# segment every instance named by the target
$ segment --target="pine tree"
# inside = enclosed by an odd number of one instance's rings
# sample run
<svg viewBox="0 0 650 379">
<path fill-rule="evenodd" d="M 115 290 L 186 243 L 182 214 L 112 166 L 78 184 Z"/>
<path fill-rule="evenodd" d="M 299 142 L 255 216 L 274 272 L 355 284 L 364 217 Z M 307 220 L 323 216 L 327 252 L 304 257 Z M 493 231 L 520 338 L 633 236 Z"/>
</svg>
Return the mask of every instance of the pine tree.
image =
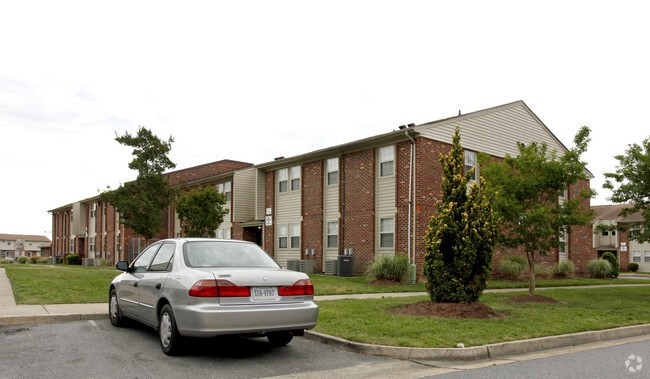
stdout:
<svg viewBox="0 0 650 379">
<path fill-rule="evenodd" d="M 447 155 L 440 158 L 443 171 L 441 200 L 437 204 L 438 215 L 432 215 L 426 235 L 426 251 L 423 268 L 427 280 L 426 287 L 433 302 L 467 303 L 476 302 L 485 288 L 492 269 L 492 259 L 494 248 L 499 231 L 498 221 L 494 215 L 489 199 L 485 196 L 485 180 L 480 179 L 480 184 L 473 183 L 468 194 L 468 186 L 473 169 L 463 175 L 464 154 L 458 127 L 454 136 L 451 152 Z"/>
</svg>

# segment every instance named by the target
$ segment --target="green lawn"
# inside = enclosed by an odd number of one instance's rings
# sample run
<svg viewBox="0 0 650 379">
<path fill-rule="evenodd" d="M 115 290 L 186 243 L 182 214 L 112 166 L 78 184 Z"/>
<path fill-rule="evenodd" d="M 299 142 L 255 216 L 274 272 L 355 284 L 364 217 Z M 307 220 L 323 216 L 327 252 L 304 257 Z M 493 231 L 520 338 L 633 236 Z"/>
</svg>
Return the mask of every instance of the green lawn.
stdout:
<svg viewBox="0 0 650 379">
<path fill-rule="evenodd" d="M 428 299 L 425 297 L 389 298 L 362 300 L 319 301 L 320 311 L 316 331 L 359 342 L 398 346 L 427 347 L 454 347 L 459 343 L 470 346 L 593 330 L 597 330 L 637 324 L 650 323 L 650 287 L 559 289 L 539 291 L 538 294 L 551 297 L 561 302 L 557 304 L 517 303 L 504 301 L 508 297 L 522 294 L 516 293 L 483 294 L 481 301 L 496 311 L 508 315 L 503 319 L 476 320 L 431 318 L 395 315 L 387 313 L 386 309 Z"/>
</svg>

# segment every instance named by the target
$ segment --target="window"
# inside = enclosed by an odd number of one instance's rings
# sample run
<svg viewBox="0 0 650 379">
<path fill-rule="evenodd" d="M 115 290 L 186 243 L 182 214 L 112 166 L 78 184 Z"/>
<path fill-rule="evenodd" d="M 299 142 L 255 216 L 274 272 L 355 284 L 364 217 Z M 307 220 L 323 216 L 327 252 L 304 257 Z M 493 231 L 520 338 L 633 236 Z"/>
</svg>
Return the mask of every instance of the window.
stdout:
<svg viewBox="0 0 650 379">
<path fill-rule="evenodd" d="M 230 182 L 221 183 L 217 184 L 217 189 L 219 193 L 224 194 L 226 198 L 226 202 L 230 202 L 231 200 L 232 186 L 232 182 L 228 181 Z"/>
<path fill-rule="evenodd" d="M 394 247 L 394 218 L 385 218 L 380 220 L 380 248 L 390 248 Z"/>
<path fill-rule="evenodd" d="M 472 181 L 476 181 L 478 176 L 478 170 L 476 154 L 475 152 L 465 150 L 465 167 L 464 165 L 465 170 L 465 174 L 469 173 L 472 168 L 474 169 L 474 170 L 470 178 Z"/>
<path fill-rule="evenodd" d="M 650 263 L 650 251 L 645 251 L 644 254 L 644 263 Z"/>
<path fill-rule="evenodd" d="M 612 236 L 615 236 L 616 235 L 616 231 L 614 230 L 612 230 L 611 233 Z"/>
<path fill-rule="evenodd" d="M 291 225 L 290 226 L 291 248 L 293 249 L 300 248 L 300 224 L 293 224 Z"/>
<path fill-rule="evenodd" d="M 72 237 L 70 240 L 70 249 L 69 251 L 70 253 L 74 253 L 74 249 L 75 241 Z"/>
<path fill-rule="evenodd" d="M 93 203 L 90 208 L 90 218 L 95 218 L 96 216 L 96 203 Z"/>
<path fill-rule="evenodd" d="M 328 222 L 327 225 L 327 248 L 337 248 L 338 246 L 338 221 L 334 222 Z"/>
<path fill-rule="evenodd" d="M 602 236 L 608 236 L 609 234 L 609 232 L 605 230 L 606 231 L 602 231 Z"/>
<path fill-rule="evenodd" d="M 154 255 L 160 247 L 160 244 L 156 244 L 151 246 L 143 251 L 137 259 L 133 262 L 132 267 L 135 272 L 142 272 L 146 271 Z"/>
<path fill-rule="evenodd" d="M 152 262 L 150 267 L 150 271 L 169 271 L 171 268 L 172 259 L 175 248 L 175 245 L 171 243 L 167 243 L 162 245 L 162 246 L 154 258 Z"/>
<path fill-rule="evenodd" d="M 630 236 L 634 238 L 638 237 L 640 230 L 637 226 L 630 231 Z"/>
<path fill-rule="evenodd" d="M 337 158 L 327 159 L 326 163 L 327 181 L 327 185 L 333 185 L 338 184 L 339 168 L 339 159 Z"/>
<path fill-rule="evenodd" d="M 278 170 L 278 191 L 281 193 L 286 193 L 288 190 L 288 169 L 280 169 L 282 170 Z"/>
<path fill-rule="evenodd" d="M 280 249 L 287 248 L 288 246 L 288 226 L 286 225 L 279 225 L 278 228 L 278 246 Z"/>
<path fill-rule="evenodd" d="M 90 237 L 89 240 L 89 250 L 90 252 L 94 252 L 96 248 L 96 237 Z"/>
<path fill-rule="evenodd" d="M 641 261 L 641 252 L 639 251 L 634 251 L 633 254 L 633 262 L 640 263 Z"/>
<path fill-rule="evenodd" d="M 394 175 L 394 146 L 386 146 L 388 147 L 383 147 L 379 149 L 380 174 L 381 177 L 385 177 Z"/>
<path fill-rule="evenodd" d="M 291 167 L 290 171 L 291 187 L 291 191 L 296 191 L 300 190 L 301 168 L 300 166 L 293 166 L 295 167 Z"/>
<path fill-rule="evenodd" d="M 567 244 L 566 240 L 567 240 L 566 236 L 566 232 L 561 232 L 559 236 L 560 245 L 558 249 L 559 253 L 563 254 L 566 253 L 567 249 Z"/>
</svg>

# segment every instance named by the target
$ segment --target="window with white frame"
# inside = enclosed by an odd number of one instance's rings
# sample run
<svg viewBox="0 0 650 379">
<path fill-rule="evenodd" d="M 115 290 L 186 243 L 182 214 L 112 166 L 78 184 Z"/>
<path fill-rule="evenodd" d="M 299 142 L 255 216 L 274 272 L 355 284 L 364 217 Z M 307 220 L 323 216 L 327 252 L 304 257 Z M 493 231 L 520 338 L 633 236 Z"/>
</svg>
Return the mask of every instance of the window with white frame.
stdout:
<svg viewBox="0 0 650 379">
<path fill-rule="evenodd" d="M 338 221 L 334 221 L 336 222 L 327 222 L 327 248 L 337 248 L 338 246 Z"/>
<path fill-rule="evenodd" d="M 568 250 L 567 247 L 567 237 L 566 232 L 561 232 L 559 235 L 560 246 L 559 246 L 558 250 L 560 254 L 564 254 Z"/>
<path fill-rule="evenodd" d="M 278 192 L 280 193 L 284 193 L 288 192 L 288 169 L 284 168 L 286 169 L 281 169 L 277 171 L 278 177 Z"/>
<path fill-rule="evenodd" d="M 96 248 L 96 237 L 90 237 L 89 240 L 89 250 L 90 252 L 94 252 Z"/>
<path fill-rule="evenodd" d="M 640 263 L 641 261 L 641 251 L 633 251 L 633 262 Z"/>
<path fill-rule="evenodd" d="M 299 166 L 290 167 L 289 174 L 291 185 L 291 191 L 299 191 L 300 189 L 301 173 L 301 167 Z"/>
<path fill-rule="evenodd" d="M 280 249 L 284 249 L 288 248 L 288 226 L 286 225 L 279 225 L 278 228 L 278 246 Z"/>
<path fill-rule="evenodd" d="M 74 253 L 75 250 L 74 249 L 75 242 L 74 238 L 71 238 L 70 241 L 70 248 L 69 252 L 72 253 Z"/>
<path fill-rule="evenodd" d="M 479 168 L 478 167 L 476 153 L 472 151 L 465 150 L 464 166 L 465 170 L 465 174 L 469 173 L 472 168 L 474 169 L 470 178 L 471 181 L 476 181 L 479 176 L 478 177 L 478 172 Z"/>
<path fill-rule="evenodd" d="M 394 146 L 387 146 L 379 149 L 380 177 L 394 176 Z"/>
<path fill-rule="evenodd" d="M 219 193 L 224 194 L 226 198 L 226 202 L 230 202 L 231 201 L 232 187 L 232 183 L 233 182 L 229 181 L 228 182 L 222 183 L 217 184 L 217 189 Z"/>
<path fill-rule="evenodd" d="M 90 217 L 91 219 L 96 217 L 96 208 L 97 204 L 95 203 L 93 203 L 90 207 Z"/>
<path fill-rule="evenodd" d="M 650 251 L 644 251 L 644 263 L 650 263 Z"/>
<path fill-rule="evenodd" d="M 394 248 L 394 218 L 381 218 L 380 221 L 380 248 Z"/>
<path fill-rule="evenodd" d="M 338 184 L 339 174 L 339 158 L 331 158 L 326 161 L 327 183 L 327 185 L 334 185 Z"/>
<path fill-rule="evenodd" d="M 290 227 L 290 234 L 291 248 L 293 249 L 300 248 L 300 237 L 301 231 L 300 224 L 291 224 Z"/>
</svg>

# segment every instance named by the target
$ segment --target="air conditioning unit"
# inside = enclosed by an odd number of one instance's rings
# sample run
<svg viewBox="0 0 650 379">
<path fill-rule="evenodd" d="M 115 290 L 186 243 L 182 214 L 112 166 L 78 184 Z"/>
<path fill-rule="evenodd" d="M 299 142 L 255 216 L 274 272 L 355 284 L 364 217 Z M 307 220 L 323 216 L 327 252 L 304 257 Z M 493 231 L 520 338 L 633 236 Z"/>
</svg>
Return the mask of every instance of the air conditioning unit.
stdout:
<svg viewBox="0 0 650 379">
<path fill-rule="evenodd" d="M 326 261 L 325 262 L 325 275 L 329 275 L 333 276 L 337 275 L 338 271 L 338 261 L 336 260 L 328 260 Z"/>
<path fill-rule="evenodd" d="M 300 260 L 299 263 L 299 271 L 304 273 L 311 274 L 313 273 L 315 261 L 311 260 Z"/>
<path fill-rule="evenodd" d="M 354 276 L 354 257 L 352 256 L 343 255 L 338 257 L 338 275 L 341 276 L 351 277 Z"/>
<path fill-rule="evenodd" d="M 288 260 L 287 263 L 287 269 L 290 270 L 295 271 L 299 271 L 300 269 L 300 260 Z"/>
</svg>

